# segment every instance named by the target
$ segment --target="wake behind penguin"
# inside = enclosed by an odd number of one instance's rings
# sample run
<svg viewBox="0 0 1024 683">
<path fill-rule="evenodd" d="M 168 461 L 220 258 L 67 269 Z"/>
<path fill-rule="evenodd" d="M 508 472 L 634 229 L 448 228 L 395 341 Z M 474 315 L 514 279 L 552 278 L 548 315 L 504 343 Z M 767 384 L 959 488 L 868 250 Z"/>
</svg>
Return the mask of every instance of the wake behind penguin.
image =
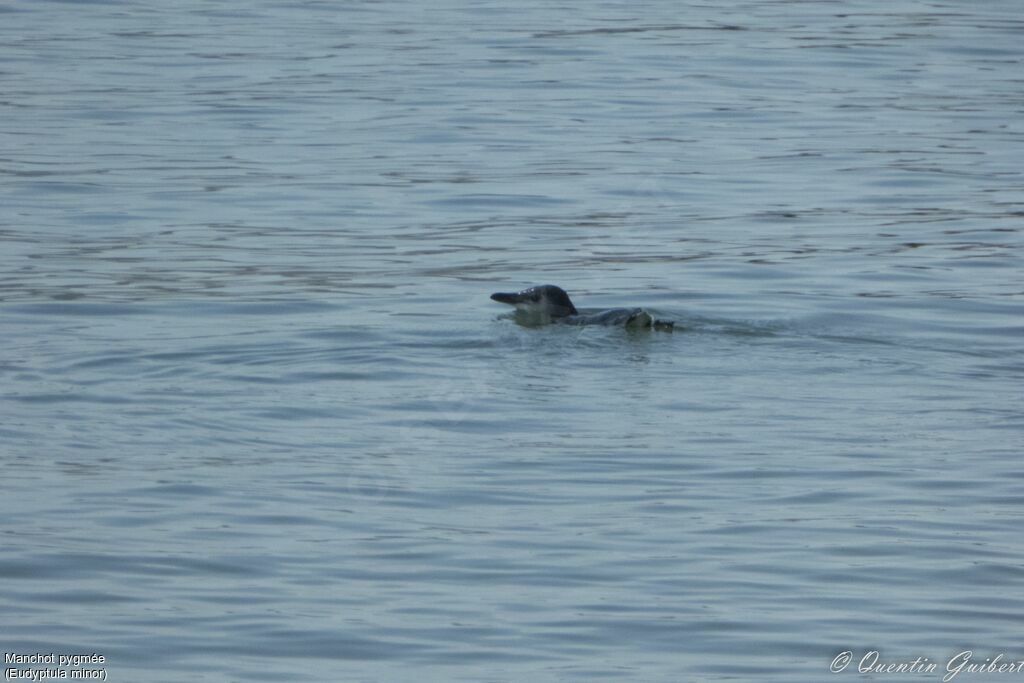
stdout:
<svg viewBox="0 0 1024 683">
<path fill-rule="evenodd" d="M 674 321 L 658 320 L 642 308 L 614 308 L 591 313 L 581 313 L 574 305 L 566 292 L 559 287 L 552 285 L 539 285 L 513 293 L 500 292 L 491 295 L 491 300 L 515 306 L 516 310 L 516 321 L 525 326 L 534 327 L 553 323 L 575 325 L 594 325 L 619 326 L 629 329 L 652 329 L 672 332 Z"/>
</svg>

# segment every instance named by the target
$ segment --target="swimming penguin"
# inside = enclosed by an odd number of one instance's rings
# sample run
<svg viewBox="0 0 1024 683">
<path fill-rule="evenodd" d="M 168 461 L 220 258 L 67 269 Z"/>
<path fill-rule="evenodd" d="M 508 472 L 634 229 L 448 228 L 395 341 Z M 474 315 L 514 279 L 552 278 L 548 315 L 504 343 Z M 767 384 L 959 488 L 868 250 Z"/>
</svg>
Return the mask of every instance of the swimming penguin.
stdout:
<svg viewBox="0 0 1024 683">
<path fill-rule="evenodd" d="M 622 326 L 629 329 L 654 329 L 672 332 L 674 321 L 655 320 L 649 313 L 640 308 L 619 308 L 589 313 L 580 313 L 573 304 L 566 292 L 559 287 L 552 285 L 539 285 L 514 293 L 494 293 L 490 298 L 495 301 L 516 306 L 517 321 L 528 326 L 537 326 L 550 323 L 578 325 L 593 325 Z"/>
</svg>

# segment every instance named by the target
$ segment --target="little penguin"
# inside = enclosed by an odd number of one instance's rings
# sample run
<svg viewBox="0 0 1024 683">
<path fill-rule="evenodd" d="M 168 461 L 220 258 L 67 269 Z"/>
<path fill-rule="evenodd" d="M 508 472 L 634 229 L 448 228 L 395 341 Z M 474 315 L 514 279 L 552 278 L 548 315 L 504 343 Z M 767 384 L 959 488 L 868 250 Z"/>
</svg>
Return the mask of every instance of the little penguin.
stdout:
<svg viewBox="0 0 1024 683">
<path fill-rule="evenodd" d="M 565 290 L 555 285 L 539 285 L 513 293 L 493 293 L 490 298 L 495 301 L 516 306 L 517 320 L 528 326 L 536 326 L 551 323 L 578 325 L 593 325 L 622 326 L 629 329 L 653 329 L 667 331 L 673 331 L 674 321 L 657 320 L 641 308 L 619 308 L 582 313 L 577 310 Z"/>
</svg>

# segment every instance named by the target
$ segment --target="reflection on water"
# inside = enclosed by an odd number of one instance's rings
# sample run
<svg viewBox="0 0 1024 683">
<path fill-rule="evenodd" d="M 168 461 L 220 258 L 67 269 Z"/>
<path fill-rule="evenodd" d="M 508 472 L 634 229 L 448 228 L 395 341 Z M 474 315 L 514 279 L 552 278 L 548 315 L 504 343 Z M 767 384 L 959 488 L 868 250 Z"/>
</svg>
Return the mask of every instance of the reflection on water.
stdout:
<svg viewBox="0 0 1024 683">
<path fill-rule="evenodd" d="M 297 680 L 752 679 L 820 680 L 838 653 L 880 650 L 887 661 L 945 660 L 966 649 L 1019 660 L 1020 515 L 1022 227 L 1019 11 L 1011 1 L 945 8 L 904 0 L 894 3 L 748 2 L 726 7 L 661 2 L 568 9 L 541 4 L 181 3 L 165 8 L 96 3 L 21 4 L 4 9 L 0 175 L 1 460 L 6 477 L 0 557 L 6 652 L 103 653 L 111 680 Z M 602 326 L 517 327 L 487 295 L 540 282 L 558 283 L 588 307 L 643 307 L 676 322 L 675 334 L 639 334 Z"/>
</svg>

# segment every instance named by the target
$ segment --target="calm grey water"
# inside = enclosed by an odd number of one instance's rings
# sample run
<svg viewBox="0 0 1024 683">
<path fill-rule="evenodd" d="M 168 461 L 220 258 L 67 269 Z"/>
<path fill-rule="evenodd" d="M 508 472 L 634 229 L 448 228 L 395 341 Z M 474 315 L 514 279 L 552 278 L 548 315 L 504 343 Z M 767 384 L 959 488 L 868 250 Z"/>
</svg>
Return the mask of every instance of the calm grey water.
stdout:
<svg viewBox="0 0 1024 683">
<path fill-rule="evenodd" d="M 940 680 L 951 655 L 1024 660 L 1024 266 L 1024 18 L 1019 1 L 941 2 L 919 0 L 551 3 L 236 0 L 157 2 L 16 0 L 0 7 L 0 467 L 0 649 L 7 653 L 101 654 L 109 681 L 309 681 L 856 680 L 860 656 L 877 649 L 882 663 L 928 658 L 938 674 L 872 674 L 872 680 Z M 488 294 L 548 281 L 567 288 L 581 307 L 642 305 L 678 322 L 675 333 L 630 333 L 616 328 L 518 328 Z M 1020 681 L 1024 674 L 962 673 L 959 681 Z M 829 664 L 850 650 L 851 668 L 833 677 Z"/>
</svg>

